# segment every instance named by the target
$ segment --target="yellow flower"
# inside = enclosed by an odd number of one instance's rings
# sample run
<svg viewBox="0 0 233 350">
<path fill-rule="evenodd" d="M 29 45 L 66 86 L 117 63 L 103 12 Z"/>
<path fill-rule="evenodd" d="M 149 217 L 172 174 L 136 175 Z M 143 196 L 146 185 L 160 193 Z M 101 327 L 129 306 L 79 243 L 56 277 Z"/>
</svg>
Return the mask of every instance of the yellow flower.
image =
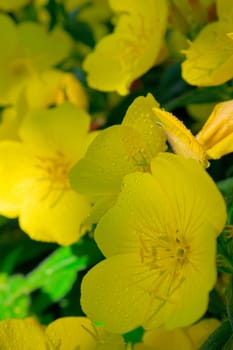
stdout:
<svg viewBox="0 0 233 350">
<path fill-rule="evenodd" d="M 55 70 L 44 71 L 40 76 L 36 76 L 29 79 L 26 87 L 23 92 L 26 104 L 29 110 L 33 108 L 52 106 L 61 104 L 66 101 L 68 101 L 75 105 L 84 109 L 87 109 L 88 105 L 88 101 L 86 93 L 83 87 L 78 79 L 71 73 L 66 73 L 61 71 Z"/>
<path fill-rule="evenodd" d="M 0 139 L 19 139 L 18 131 L 24 116 L 28 112 L 35 108 L 48 107 L 59 105 L 67 101 L 71 102 L 74 105 L 81 108 L 86 109 L 88 108 L 88 100 L 84 89 L 80 83 L 73 74 L 55 70 L 51 70 L 44 72 L 39 76 L 30 78 L 24 88 L 20 93 L 14 106 L 12 107 L 5 108 L 1 115 L 0 130 Z"/>
<path fill-rule="evenodd" d="M 182 76 L 190 85 L 205 86 L 212 86 L 224 83 L 233 78 L 233 43 L 232 36 L 228 34 L 232 33 L 232 22 L 233 18 L 232 3 L 228 0 L 217 0 L 217 6 L 219 21 L 209 24 L 203 28 L 187 50 L 185 51 L 186 59 L 182 65 Z"/>
<path fill-rule="evenodd" d="M 1 161 L 0 166 L 0 213 L 10 218 L 19 217 L 19 223 L 22 229 L 33 239 L 52 242 L 57 242 L 62 245 L 67 245 L 77 241 L 80 236 L 80 226 L 89 210 L 89 203 L 86 198 L 71 189 L 69 183 L 68 174 L 71 168 L 85 153 L 86 149 L 94 134 L 88 134 L 90 117 L 82 110 L 67 103 L 56 108 L 45 110 L 39 110 L 29 113 L 23 120 L 19 133 L 21 141 L 0 141 L 0 148 Z"/>
<path fill-rule="evenodd" d="M 84 317 L 66 317 L 55 320 L 46 327 L 40 326 L 34 319 L 27 319 L 23 320 L 15 319 L 0 321 L 0 327 L 1 349 L 8 350 L 58 350 L 110 350 L 125 350 L 125 345 L 123 339 L 120 335 L 116 335 L 106 332 L 100 327 L 94 327 L 88 319 Z"/>
<path fill-rule="evenodd" d="M 208 21 L 211 10 L 214 5 L 215 0 L 192 0 L 194 1 L 186 0 L 170 0 L 170 18 L 173 25 L 178 28 L 183 32 L 187 32 L 192 33 L 202 26 Z"/>
<path fill-rule="evenodd" d="M 154 64 L 160 51 L 167 21 L 167 3 L 165 0 L 161 1 L 147 0 L 145 3 L 139 0 L 133 1 L 127 1 L 111 0 L 110 4 L 112 8 L 119 16 L 114 32 L 100 40 L 93 52 L 89 54 L 84 62 L 84 68 L 88 73 L 87 78 L 88 84 L 93 88 L 105 91 L 116 91 L 123 96 L 128 93 L 131 83 L 151 68 Z"/>
<path fill-rule="evenodd" d="M 182 122 L 169 112 L 158 108 L 153 108 L 155 115 L 155 119 L 159 120 L 167 136 L 168 141 L 172 147 L 175 153 L 179 154 L 185 157 L 199 160 L 204 167 L 208 167 L 209 164 L 208 159 L 218 159 L 227 154 L 233 152 L 233 119 L 232 115 L 233 109 L 233 100 L 216 104 L 211 114 L 199 132 L 195 137 L 191 132 Z"/>
<path fill-rule="evenodd" d="M 88 221 L 96 223 L 104 213 L 114 202 L 120 190 L 122 180 L 125 175 L 134 171 L 140 171 L 144 172 L 150 170 L 150 161 L 158 152 L 166 150 L 165 135 L 162 129 L 154 123 L 152 108 L 158 105 L 152 95 L 148 94 L 147 97 L 140 97 L 136 98 L 129 108 L 121 125 L 116 125 L 103 130 L 95 139 L 88 149 L 84 158 L 78 162 L 72 170 L 70 175 L 72 187 L 79 192 L 89 196 L 95 204 Z"/>
<path fill-rule="evenodd" d="M 1 14 L 0 17 L 0 31 L 6 34 L 0 38 L 1 53 L 0 60 L 0 104 L 5 105 L 10 104 L 15 102 L 20 91 L 31 77 L 37 76 L 57 64 L 67 56 L 71 46 L 71 42 L 66 33 L 57 28 L 48 34 L 39 24 L 28 22 L 23 22 L 16 25 L 9 16 Z"/>
<path fill-rule="evenodd" d="M 210 158 L 214 159 L 218 159 L 227 154 L 233 152 L 233 100 L 220 103 L 216 105 L 208 119 L 202 128 L 196 136 L 197 141 L 205 148 L 207 153 Z"/>
<path fill-rule="evenodd" d="M 225 223 L 226 217 L 226 210 L 224 201 L 215 184 L 198 162 L 168 153 L 162 153 L 151 161 L 151 174 L 137 172 L 125 176 L 121 192 L 115 205 L 103 217 L 97 227 L 95 234 L 96 242 L 107 259 L 98 264 L 85 275 L 81 288 L 81 303 L 83 310 L 93 322 L 103 322 L 104 327 L 109 331 L 119 333 L 126 332 L 140 325 L 150 329 L 158 327 L 169 329 L 188 326 L 200 318 L 206 310 L 208 305 L 208 294 L 216 282 L 216 265 L 215 261 L 216 237 L 221 231 Z"/>
<path fill-rule="evenodd" d="M 215 331 L 220 325 L 219 321 L 215 319 L 205 319 L 187 328 L 179 328 L 172 330 L 166 330 L 161 328 L 151 331 L 147 331 L 144 335 L 142 344 L 135 345 L 135 350 L 146 350 L 148 345 L 148 350 L 152 349 L 161 350 L 166 350 L 170 349 L 175 350 L 182 350 L 180 349 L 189 350 L 199 350 L 201 346 L 211 333 Z"/>
<path fill-rule="evenodd" d="M 187 129 L 185 125 L 177 118 L 171 113 L 159 108 L 154 108 L 153 110 L 157 121 L 158 119 L 166 134 L 169 143 L 172 147 L 175 153 L 179 154 L 186 158 L 197 159 L 204 167 L 208 167 L 208 157 L 203 147 L 199 143 L 189 129 Z"/>
</svg>

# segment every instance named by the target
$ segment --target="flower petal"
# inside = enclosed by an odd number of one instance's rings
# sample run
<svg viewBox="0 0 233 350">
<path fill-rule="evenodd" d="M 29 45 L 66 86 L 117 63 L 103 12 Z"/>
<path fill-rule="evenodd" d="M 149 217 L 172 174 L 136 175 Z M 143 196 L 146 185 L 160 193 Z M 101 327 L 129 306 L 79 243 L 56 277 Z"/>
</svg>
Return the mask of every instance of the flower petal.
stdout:
<svg viewBox="0 0 233 350">
<path fill-rule="evenodd" d="M 145 277 L 143 277 L 144 270 L 141 265 L 140 259 L 135 255 L 131 254 L 114 256 L 103 261 L 90 270 L 84 278 L 81 287 L 81 304 L 84 311 L 93 322 L 103 322 L 106 329 L 111 332 L 116 333 L 123 333 L 133 329 L 142 324 L 150 305 L 151 297 L 146 289 L 147 282 L 141 283 Z M 148 281 L 151 282 L 149 276 Z"/>
<path fill-rule="evenodd" d="M 23 120 L 20 131 L 20 135 L 24 143 L 38 155 L 53 156 L 55 152 L 61 152 L 71 160 L 74 162 L 80 159 L 85 153 L 87 145 L 86 138 L 87 138 L 90 121 L 89 115 L 83 110 L 74 106 L 67 102 L 60 106 L 52 109 L 44 110 L 36 110 L 28 113 Z"/>
<path fill-rule="evenodd" d="M 42 328 L 33 321 L 29 320 L 10 319 L 8 320 L 0 321 L 0 330 L 1 348 L 5 350 L 23 350 L 21 349 L 28 350 L 35 349 L 46 350 L 48 349 L 45 335 Z"/>
<path fill-rule="evenodd" d="M 120 16 L 114 32 L 101 40 L 97 45 L 94 52 L 88 55 L 84 63 L 84 68 L 88 74 L 87 79 L 90 86 L 103 91 L 116 91 L 122 95 L 128 94 L 131 83 L 152 67 L 159 53 L 162 43 L 163 35 L 166 27 L 167 17 L 167 4 L 165 1 L 156 3 L 152 0 L 148 0 L 146 5 L 137 0 L 133 2 L 128 0 L 126 4 L 117 4 L 112 2 L 113 7 L 116 6 L 116 10 L 125 11 Z"/>
<path fill-rule="evenodd" d="M 101 195 L 118 193 L 122 179 L 125 175 L 136 170 L 142 169 L 148 165 L 148 156 L 144 154 L 145 150 L 144 143 L 139 133 L 132 128 L 120 125 L 116 125 L 106 129 L 96 137 L 88 149 L 84 158 L 75 165 L 71 172 L 71 186 L 80 192 L 93 197 L 97 197 Z"/>
<path fill-rule="evenodd" d="M 21 227 L 32 239 L 51 242 L 56 242 L 62 245 L 69 245 L 77 241 L 82 234 L 81 227 L 82 222 L 89 212 L 90 205 L 86 198 L 79 194 L 71 190 L 64 191 L 56 190 L 49 191 L 47 186 L 34 181 L 34 185 L 30 190 L 29 194 L 25 197 L 20 211 L 19 222 Z"/>
<path fill-rule="evenodd" d="M 90 320 L 84 317 L 65 317 L 56 320 L 48 325 L 45 332 L 46 335 L 50 341 L 54 348 L 61 350 L 74 350 L 78 349 L 87 350 L 96 350 L 95 330 Z"/>
<path fill-rule="evenodd" d="M 174 212 L 177 212 L 177 216 L 175 220 L 182 218 L 184 227 L 193 226 L 193 228 L 198 227 L 198 223 L 207 222 L 211 224 L 217 236 L 222 230 L 226 222 L 226 204 L 220 192 L 211 177 L 204 171 L 198 162 L 178 156 L 178 157 L 168 153 L 161 153 L 151 161 L 151 171 L 158 184 L 163 188 L 166 195 L 170 197 L 175 191 L 174 199 L 169 198 L 169 201 L 172 201 L 177 208 Z M 172 172 L 172 179 L 170 175 Z"/>
<path fill-rule="evenodd" d="M 0 146 L 0 156 L 1 160 L 0 165 L 0 212 L 1 214 L 6 216 L 12 218 L 16 217 L 19 213 L 21 205 L 24 199 L 25 194 L 27 193 L 31 183 L 31 180 L 34 174 L 33 165 L 33 158 L 28 149 L 18 142 L 10 141 L 1 141 Z"/>
<path fill-rule="evenodd" d="M 186 158 L 190 158 L 199 160 L 203 164 L 204 168 L 208 166 L 207 154 L 205 152 L 204 148 L 200 145 L 192 134 L 190 130 L 186 128 L 186 127 L 180 120 L 170 113 L 164 110 L 158 108 L 154 108 L 153 110 L 155 114 L 155 118 L 160 122 L 167 136 L 169 142 L 173 149 L 175 153 L 179 154 Z"/>
<path fill-rule="evenodd" d="M 233 40 L 228 35 L 232 30 L 232 25 L 224 22 L 214 22 L 204 27 L 190 46 L 185 52 L 186 58 L 182 65 L 182 78 L 192 85 L 203 86 L 215 86 L 224 83 L 233 77 Z"/>
<path fill-rule="evenodd" d="M 156 124 L 154 120 L 154 115 L 153 108 L 159 107 L 158 103 L 151 94 L 148 93 L 146 97 L 142 96 L 137 97 L 134 101 L 129 107 L 125 116 L 123 120 L 122 125 L 131 127 L 138 131 L 140 135 L 144 140 L 147 151 L 152 158 L 159 152 L 166 151 L 166 136 L 163 130 L 160 125 Z"/>
</svg>

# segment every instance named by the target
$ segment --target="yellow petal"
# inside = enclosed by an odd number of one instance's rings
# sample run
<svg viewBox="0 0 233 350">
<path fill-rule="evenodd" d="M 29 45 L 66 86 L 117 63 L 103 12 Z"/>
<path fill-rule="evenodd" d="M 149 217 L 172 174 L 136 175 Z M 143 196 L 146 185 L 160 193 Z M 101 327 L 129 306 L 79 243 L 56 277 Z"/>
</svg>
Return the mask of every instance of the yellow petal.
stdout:
<svg viewBox="0 0 233 350">
<path fill-rule="evenodd" d="M 233 41 L 228 35 L 232 30 L 231 26 L 224 22 L 216 22 L 205 26 L 190 46 L 188 50 L 185 51 L 186 59 L 182 65 L 182 78 L 192 85 L 203 86 L 212 86 L 224 83 L 233 77 Z"/>
<path fill-rule="evenodd" d="M 71 161 L 74 162 L 80 159 L 85 153 L 87 145 L 87 138 L 90 121 L 89 115 L 83 110 L 67 102 L 62 105 L 55 108 L 44 110 L 37 110 L 29 112 L 24 119 L 19 132 L 22 140 L 30 149 L 34 150 L 36 155 L 43 155 L 48 157 L 60 152 Z"/>
<path fill-rule="evenodd" d="M 226 102 L 218 103 L 213 110 L 210 116 L 200 131 L 196 136 L 199 143 L 202 144 L 209 156 L 214 159 L 217 159 L 229 153 L 233 152 L 233 120 L 232 116 L 233 108 L 233 100 L 231 100 Z"/>
<path fill-rule="evenodd" d="M 46 350 L 48 349 L 48 345 L 43 331 L 41 327 L 34 322 L 27 320 L 11 319 L 9 320 L 0 321 L 0 329 L 1 349 L 8 350 L 32 350 L 30 349 Z"/>
<path fill-rule="evenodd" d="M 83 233 L 81 227 L 83 221 L 87 215 L 90 209 L 90 205 L 87 199 L 79 194 L 69 189 L 68 190 L 64 190 L 57 188 L 49 188 L 46 182 L 34 181 L 34 184 L 29 193 L 24 198 L 21 208 L 19 219 L 20 226 L 32 239 L 50 242 L 57 242 L 58 244 L 66 246 L 77 242 L 80 237 Z"/>
<path fill-rule="evenodd" d="M 19 37 L 19 41 L 22 48 L 27 48 L 28 54 L 32 62 L 34 67 L 40 70 L 45 70 L 57 64 L 67 56 L 68 57 L 71 46 L 71 40 L 67 33 L 63 31 L 59 28 L 55 28 L 52 32 L 46 32 L 43 27 L 36 23 L 24 21 L 17 27 L 17 32 Z"/>
<path fill-rule="evenodd" d="M 217 10 L 218 16 L 219 18 L 222 22 L 226 21 L 224 22 L 232 23 L 233 17 L 233 11 L 232 4 L 231 0 L 216 0 Z"/>
<path fill-rule="evenodd" d="M 126 174 L 137 170 L 143 170 L 148 167 L 148 156 L 145 152 L 145 145 L 139 133 L 132 128 L 120 125 L 116 125 L 106 129 L 97 136 L 89 147 L 84 158 L 76 164 L 71 172 L 71 184 L 73 188 L 80 192 L 93 197 L 97 197 L 101 195 L 111 194 L 115 194 L 119 192 L 122 179 Z"/>
<path fill-rule="evenodd" d="M 166 150 L 166 137 L 164 132 L 162 128 L 154 122 L 154 114 L 152 109 L 159 106 L 158 102 L 154 98 L 150 93 L 146 97 L 142 96 L 137 97 L 134 101 L 129 107 L 125 116 L 123 120 L 122 125 L 129 126 L 133 128 L 139 132 L 141 137 L 144 139 L 145 145 L 148 149 L 148 153 L 150 153 L 152 158 L 159 152 Z"/>
<path fill-rule="evenodd" d="M 84 63 L 84 68 L 88 74 L 87 79 L 90 86 L 103 91 L 116 91 L 120 94 L 124 95 L 128 93 L 131 84 L 135 79 L 139 77 L 152 67 L 159 53 L 161 47 L 167 19 L 167 5 L 166 1 L 156 3 L 152 0 L 148 0 L 146 6 L 137 0 L 133 2 L 128 2 L 124 5 L 120 4 L 112 4 L 118 10 L 125 10 L 127 6 L 129 11 L 124 12 L 119 18 L 117 25 L 113 34 L 111 34 L 102 39 L 97 45 L 94 52 L 88 55 Z"/>
<path fill-rule="evenodd" d="M 103 322 L 103 326 L 109 331 L 115 333 L 123 333 L 133 329 L 140 325 L 145 316 L 146 312 L 149 308 L 151 298 L 148 294 L 143 285 L 143 274 L 145 271 L 141 266 L 140 259 L 135 255 L 131 254 L 114 256 L 105 260 L 98 264 L 87 273 L 82 281 L 81 294 L 81 304 L 84 311 L 93 322 Z"/>
<path fill-rule="evenodd" d="M 95 339 L 96 333 L 91 321 L 84 317 L 65 317 L 56 320 L 47 326 L 45 333 L 54 348 L 59 348 L 59 350 L 75 350 L 79 349 L 86 350 L 95 350 L 97 343 Z"/>
<path fill-rule="evenodd" d="M 157 179 L 157 183 L 163 182 L 170 194 L 176 190 L 177 195 L 176 202 L 179 207 L 183 209 L 184 213 L 190 213 L 187 215 L 183 215 L 183 219 L 185 220 L 187 225 L 192 222 L 194 228 L 196 220 L 192 221 L 192 213 L 195 208 L 198 219 L 201 221 L 201 216 L 205 217 L 204 221 L 209 222 L 215 231 L 216 236 L 222 231 L 226 221 L 226 205 L 224 199 L 212 178 L 200 166 L 198 162 L 168 153 L 162 153 L 154 158 L 151 163 L 151 170 L 154 178 Z M 171 181 L 170 175 L 172 171 L 174 181 Z M 159 175 L 162 171 L 163 175 Z"/>
<path fill-rule="evenodd" d="M 49 70 L 40 74 L 40 76 L 34 76 L 29 79 L 26 87 L 24 91 L 27 105 L 28 109 L 48 106 L 61 104 L 65 102 L 66 100 L 77 106 L 81 108 L 86 109 L 88 104 L 86 95 L 84 89 L 81 84 L 74 75 L 60 71 L 56 70 Z"/>
<path fill-rule="evenodd" d="M 11 218 L 16 217 L 19 213 L 21 205 L 24 199 L 25 194 L 28 193 L 28 189 L 31 183 L 32 179 L 34 175 L 33 164 L 33 158 L 29 150 L 21 144 L 17 142 L 11 141 L 1 141 L 0 146 L 0 155 L 1 159 L 0 168 L 0 210 L 1 214 Z"/>
<path fill-rule="evenodd" d="M 107 329 L 117 332 L 125 331 L 135 327 L 140 324 L 147 328 L 163 326 L 170 329 L 189 325 L 201 317 L 206 310 L 208 303 L 208 295 L 216 280 L 216 266 L 215 262 L 216 244 L 216 235 L 220 233 L 226 221 L 226 210 L 223 198 L 214 183 L 198 162 L 168 153 L 160 154 L 152 160 L 151 167 L 152 174 L 136 172 L 126 175 L 123 181 L 123 186 L 115 205 L 103 216 L 96 229 L 95 238 L 102 252 L 107 256 L 107 260 L 94 268 L 87 276 L 83 291 L 83 303 L 84 311 L 95 321 L 104 321 Z M 140 309 L 135 317 L 134 313 L 134 307 L 129 300 L 130 296 L 124 298 L 121 289 L 125 290 L 134 297 L 140 298 L 140 293 L 146 293 L 141 297 L 144 303 L 144 315 Z M 115 309 L 116 300 L 127 310 L 129 315 L 125 329 L 121 328 L 122 320 L 121 310 Z M 115 315 L 109 315 L 110 303 L 102 312 L 103 304 L 108 300 L 113 306 L 110 313 Z M 94 301 L 94 291 L 98 283 L 98 299 Z M 111 278 L 116 282 L 113 298 L 111 295 L 113 288 Z M 135 257 L 134 269 L 131 263 L 131 256 Z M 189 302 L 195 299 L 195 304 Z M 125 278 L 129 282 L 126 286 Z M 103 300 L 101 305 L 100 300 L 101 296 Z M 100 277 L 101 273 L 105 276 Z"/>
<path fill-rule="evenodd" d="M 98 217 L 97 210 L 103 212 L 103 204 L 105 201 L 108 209 L 107 200 L 99 198 L 104 195 L 109 197 L 111 206 L 112 197 L 116 197 L 117 193 L 119 192 L 122 179 L 127 174 L 134 171 L 149 171 L 150 161 L 158 152 L 166 150 L 165 135 L 162 129 L 153 122 L 152 115 L 153 115 L 152 108 L 158 104 L 151 94 L 146 97 L 137 97 L 128 109 L 121 126 L 114 126 L 104 130 L 100 133 L 89 147 L 85 156 L 71 171 L 71 183 L 74 189 L 89 196 L 97 200 L 101 200 L 101 205 L 97 204 L 93 212 L 93 217 Z"/>
<path fill-rule="evenodd" d="M 153 349 L 160 350 L 168 350 L 166 349 L 179 350 L 183 349 L 186 350 L 194 350 L 192 343 L 188 336 L 185 334 L 184 329 L 180 329 L 180 328 L 173 330 L 168 331 L 168 330 L 161 328 L 160 329 L 156 329 L 152 331 L 148 331 L 144 333 L 143 340 L 143 344 L 145 344 L 149 346 Z"/>
<path fill-rule="evenodd" d="M 215 319 L 204 319 L 190 327 L 186 328 L 186 330 L 185 331 L 192 341 L 195 350 L 200 348 L 201 346 L 211 333 L 213 333 L 220 325 L 221 324 L 219 320 Z"/>
<path fill-rule="evenodd" d="M 159 120 L 167 136 L 169 142 L 175 153 L 179 154 L 186 158 L 190 158 L 195 159 L 200 161 L 204 167 L 208 166 L 207 154 L 205 153 L 204 148 L 200 145 L 192 134 L 190 130 L 186 128 L 186 127 L 180 120 L 170 113 L 164 110 L 158 108 L 154 108 L 153 111 L 154 111 L 156 120 Z"/>
</svg>

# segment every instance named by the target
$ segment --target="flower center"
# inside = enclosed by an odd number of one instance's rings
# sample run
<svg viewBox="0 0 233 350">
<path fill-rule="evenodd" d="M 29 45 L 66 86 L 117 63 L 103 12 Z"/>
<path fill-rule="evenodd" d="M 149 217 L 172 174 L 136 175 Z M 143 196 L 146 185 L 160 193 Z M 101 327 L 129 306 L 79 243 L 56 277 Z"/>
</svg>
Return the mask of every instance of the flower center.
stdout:
<svg viewBox="0 0 233 350">
<path fill-rule="evenodd" d="M 141 259 L 144 264 L 151 270 L 155 269 L 161 271 L 159 272 L 164 272 L 169 270 L 173 270 L 174 264 L 177 265 L 177 264 L 182 265 L 184 264 L 187 258 L 189 248 L 188 247 L 184 240 L 179 240 L 181 239 L 177 237 L 170 239 L 166 236 L 158 236 L 157 238 L 147 237 L 141 238 Z"/>
<path fill-rule="evenodd" d="M 40 200 L 45 200 L 49 195 L 53 193 L 54 195 L 52 206 L 54 206 L 58 201 L 64 193 L 64 192 L 69 190 L 70 186 L 68 176 L 69 171 L 72 165 L 70 161 L 66 159 L 63 153 L 58 150 L 53 157 L 38 156 L 36 157 L 37 161 L 36 167 L 39 171 L 40 175 L 37 180 L 45 183 L 45 188 L 46 188 L 45 192 Z"/>
<path fill-rule="evenodd" d="M 172 296 L 185 280 L 185 276 L 184 269 L 188 261 L 190 249 L 183 236 L 178 233 L 178 230 L 174 235 L 162 234 L 141 234 L 140 239 L 140 255 L 143 266 L 146 267 L 146 273 L 148 276 L 152 276 L 153 282 L 147 291 L 151 295 L 152 299 L 156 298 L 164 302 L 168 301 L 172 302 Z"/>
</svg>

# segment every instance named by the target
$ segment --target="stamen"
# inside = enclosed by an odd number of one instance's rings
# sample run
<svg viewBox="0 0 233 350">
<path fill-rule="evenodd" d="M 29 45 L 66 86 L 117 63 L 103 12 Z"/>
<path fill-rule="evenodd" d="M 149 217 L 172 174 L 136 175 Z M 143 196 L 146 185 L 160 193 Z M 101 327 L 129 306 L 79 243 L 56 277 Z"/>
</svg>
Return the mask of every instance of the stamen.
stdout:
<svg viewBox="0 0 233 350">
<path fill-rule="evenodd" d="M 53 193 L 53 197 L 50 206 L 52 207 L 56 206 L 61 199 L 65 192 L 69 190 L 70 186 L 68 178 L 68 174 L 70 169 L 72 165 L 71 162 L 66 159 L 62 152 L 57 151 L 53 157 L 37 156 L 37 162 L 34 167 L 37 169 L 40 176 L 38 176 L 37 181 L 43 182 L 47 184 L 45 192 L 40 199 L 42 201 L 47 200 L 49 196 Z"/>
</svg>

